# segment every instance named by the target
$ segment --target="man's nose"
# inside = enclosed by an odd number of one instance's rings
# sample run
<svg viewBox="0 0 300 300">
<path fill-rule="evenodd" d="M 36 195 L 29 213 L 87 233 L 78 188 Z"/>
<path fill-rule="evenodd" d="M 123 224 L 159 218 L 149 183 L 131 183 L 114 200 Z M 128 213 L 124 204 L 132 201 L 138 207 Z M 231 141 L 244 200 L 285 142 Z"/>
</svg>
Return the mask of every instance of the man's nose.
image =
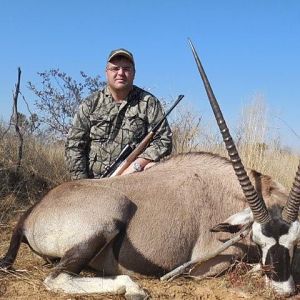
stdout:
<svg viewBox="0 0 300 300">
<path fill-rule="evenodd" d="M 125 72 L 123 68 L 121 66 L 118 70 L 117 74 L 121 74 L 121 75 L 125 74 Z"/>
</svg>

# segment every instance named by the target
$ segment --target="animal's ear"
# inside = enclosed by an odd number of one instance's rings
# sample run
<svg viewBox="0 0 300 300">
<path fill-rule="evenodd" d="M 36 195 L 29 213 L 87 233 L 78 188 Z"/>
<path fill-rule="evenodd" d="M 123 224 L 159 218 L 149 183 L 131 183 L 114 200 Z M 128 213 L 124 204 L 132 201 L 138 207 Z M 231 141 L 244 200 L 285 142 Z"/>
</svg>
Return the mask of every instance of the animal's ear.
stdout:
<svg viewBox="0 0 300 300">
<path fill-rule="evenodd" d="M 242 226 L 238 225 L 232 225 L 228 223 L 220 223 L 210 229 L 211 232 L 225 232 L 234 233 L 239 232 Z"/>
<path fill-rule="evenodd" d="M 246 208 L 246 209 L 242 211 L 231 216 L 223 222 L 218 224 L 209 230 L 212 232 L 227 232 L 234 233 L 239 232 L 243 225 L 253 221 L 253 216 L 252 212 L 250 208 Z"/>
</svg>

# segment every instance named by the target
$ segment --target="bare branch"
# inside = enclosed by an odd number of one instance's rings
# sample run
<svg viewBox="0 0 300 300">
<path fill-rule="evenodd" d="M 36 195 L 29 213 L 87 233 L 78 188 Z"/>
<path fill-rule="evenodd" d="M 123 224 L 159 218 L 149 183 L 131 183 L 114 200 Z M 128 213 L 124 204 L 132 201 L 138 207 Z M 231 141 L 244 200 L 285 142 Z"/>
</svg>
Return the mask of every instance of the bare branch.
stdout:
<svg viewBox="0 0 300 300">
<path fill-rule="evenodd" d="M 15 130 L 19 138 L 18 158 L 16 170 L 18 172 L 21 166 L 21 162 L 23 154 L 23 137 L 20 130 L 19 125 L 18 103 L 18 96 L 20 92 L 20 88 L 21 70 L 19 66 L 18 71 L 18 78 L 16 86 L 14 95 L 13 96 L 13 117 L 15 128 Z"/>
<path fill-rule="evenodd" d="M 213 252 L 198 258 L 192 260 L 187 262 L 168 273 L 161 277 L 160 280 L 163 281 L 167 280 L 170 281 L 174 279 L 176 277 L 184 273 L 187 268 L 192 267 L 189 269 L 192 269 L 196 264 L 200 264 L 210 259 L 215 257 L 221 253 L 240 240 L 244 238 L 248 235 L 251 230 L 252 226 L 252 223 L 249 223 L 242 227 L 242 228 L 237 235 L 236 235 L 231 239 L 224 243 L 221 247 L 217 249 Z"/>
</svg>

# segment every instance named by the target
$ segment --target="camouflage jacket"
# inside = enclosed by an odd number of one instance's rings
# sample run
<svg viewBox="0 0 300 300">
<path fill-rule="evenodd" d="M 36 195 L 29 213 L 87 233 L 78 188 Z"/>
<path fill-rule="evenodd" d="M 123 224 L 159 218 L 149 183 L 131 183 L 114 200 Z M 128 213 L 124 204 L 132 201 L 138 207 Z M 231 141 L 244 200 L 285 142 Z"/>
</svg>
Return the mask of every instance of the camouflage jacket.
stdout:
<svg viewBox="0 0 300 300">
<path fill-rule="evenodd" d="M 139 142 L 141 138 L 151 131 L 152 126 L 156 124 L 164 114 L 160 102 L 151 94 L 135 86 L 125 100 L 119 105 L 114 101 L 107 85 L 104 89 L 91 95 L 81 104 L 77 113 L 74 118 L 72 126 L 68 134 L 66 145 L 66 159 L 69 170 L 73 179 L 90 178 L 98 178 L 104 170 L 106 166 L 115 160 L 127 143 L 134 142 Z M 172 134 L 167 121 L 164 121 L 160 127 L 151 143 L 139 157 L 145 158 L 150 160 L 157 161 L 163 157 L 171 153 L 172 145 Z"/>
</svg>

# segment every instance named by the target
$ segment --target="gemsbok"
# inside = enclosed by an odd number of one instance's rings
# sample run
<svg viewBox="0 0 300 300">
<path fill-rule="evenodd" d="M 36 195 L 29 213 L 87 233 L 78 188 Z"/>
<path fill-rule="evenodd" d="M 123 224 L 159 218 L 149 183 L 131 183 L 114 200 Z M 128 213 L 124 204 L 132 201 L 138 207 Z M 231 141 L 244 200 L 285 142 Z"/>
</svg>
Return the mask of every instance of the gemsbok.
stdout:
<svg viewBox="0 0 300 300">
<path fill-rule="evenodd" d="M 142 299 L 148 297 L 143 289 L 131 279 L 128 275 L 137 274 L 161 276 L 186 262 L 206 255 L 221 247 L 231 234 L 237 232 L 246 225 L 252 228 L 250 239 L 244 239 L 194 268 L 193 275 L 201 277 L 219 274 L 230 266 L 233 260 L 242 257 L 247 253 L 250 258 L 261 254 L 261 264 L 271 266 L 265 274 L 267 283 L 280 294 L 291 294 L 296 291 L 292 271 L 294 249 L 300 237 L 300 225 L 298 219 L 298 213 L 300 201 L 300 164 L 290 194 L 278 183 L 267 176 L 250 169 L 245 169 L 242 163 L 194 47 L 190 40 L 190 45 L 227 148 L 230 160 L 214 154 L 202 152 L 176 155 L 143 172 L 122 176 L 100 179 L 87 179 L 64 183 L 53 189 L 39 202 L 27 211 L 20 219 L 13 233 L 8 251 L 0 263 L 1 268 L 10 268 L 15 261 L 21 242 L 27 243 L 34 252 L 48 260 L 61 259 L 44 282 L 46 287 L 53 291 L 69 293 L 124 293 L 127 299 Z M 78 274 L 87 266 L 97 270 L 101 277 L 82 277 Z"/>
</svg>

